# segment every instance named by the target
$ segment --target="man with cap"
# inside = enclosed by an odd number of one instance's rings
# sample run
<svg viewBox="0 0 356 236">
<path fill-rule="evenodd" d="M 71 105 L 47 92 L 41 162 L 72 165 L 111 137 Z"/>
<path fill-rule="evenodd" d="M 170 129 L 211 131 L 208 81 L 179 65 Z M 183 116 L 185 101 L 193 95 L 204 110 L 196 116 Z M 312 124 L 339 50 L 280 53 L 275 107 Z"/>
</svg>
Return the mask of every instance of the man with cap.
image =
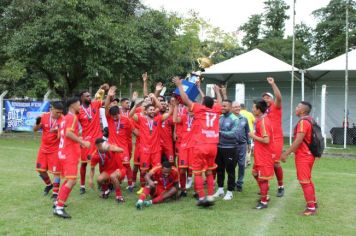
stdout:
<svg viewBox="0 0 356 236">
<path fill-rule="evenodd" d="M 271 86 L 273 90 L 274 95 L 266 91 L 262 96 L 263 100 L 267 103 L 268 107 L 266 111 L 267 116 L 271 122 L 273 133 L 274 141 L 273 139 L 274 146 L 273 150 L 274 154 L 274 171 L 277 178 L 278 184 L 278 188 L 277 197 L 283 197 L 284 193 L 283 178 L 283 172 L 282 168 L 280 164 L 280 158 L 282 153 L 284 140 L 283 140 L 282 117 L 282 96 L 280 91 L 278 87 L 275 83 L 274 78 L 270 77 L 267 77 L 267 81 Z"/>
</svg>

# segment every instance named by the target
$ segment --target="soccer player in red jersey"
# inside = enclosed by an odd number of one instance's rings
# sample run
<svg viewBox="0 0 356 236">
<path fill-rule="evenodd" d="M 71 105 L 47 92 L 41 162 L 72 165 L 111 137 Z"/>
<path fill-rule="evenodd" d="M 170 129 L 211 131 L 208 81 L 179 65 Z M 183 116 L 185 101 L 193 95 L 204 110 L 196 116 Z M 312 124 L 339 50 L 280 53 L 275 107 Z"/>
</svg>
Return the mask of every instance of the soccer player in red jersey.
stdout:
<svg viewBox="0 0 356 236">
<path fill-rule="evenodd" d="M 268 207 L 268 198 L 269 180 L 273 178 L 274 173 L 273 164 L 274 166 L 273 136 L 272 125 L 269 119 L 265 114 L 265 112 L 267 109 L 267 104 L 264 100 L 260 99 L 255 101 L 252 110 L 253 113 L 256 118 L 255 129 L 255 133 L 250 132 L 249 136 L 254 139 L 255 143 L 254 154 L 254 164 L 252 170 L 252 174 L 255 178 L 259 186 L 261 198 L 256 207 L 257 210 L 263 209 Z"/>
<path fill-rule="evenodd" d="M 110 177 L 118 168 L 115 158 L 116 153 L 120 153 L 123 152 L 123 149 L 112 144 L 108 144 L 104 139 L 98 138 L 95 143 L 96 145 L 96 149 L 93 154 L 91 160 L 91 169 L 89 182 L 89 186 L 93 189 L 93 179 L 95 172 L 95 166 L 99 163 L 99 170 L 100 174 L 97 179 L 98 186 L 101 190 L 101 198 L 107 199 L 111 190 L 108 189 L 108 185 L 110 181 Z M 119 196 L 116 198 L 121 200 L 119 201 L 122 202 L 123 198 L 120 190 L 119 192 Z"/>
<path fill-rule="evenodd" d="M 294 152 L 295 154 L 295 162 L 297 177 L 300 183 L 303 190 L 304 195 L 307 206 L 302 215 L 308 216 L 316 214 L 316 209 L 317 205 L 316 200 L 314 183 L 312 181 L 312 171 L 315 159 L 309 148 L 312 138 L 312 117 L 309 115 L 311 111 L 312 107 L 310 103 L 303 101 L 297 105 L 295 112 L 300 119 L 295 128 L 294 133 L 294 140 L 291 146 L 282 154 L 281 159 L 285 163 L 287 156 Z"/>
<path fill-rule="evenodd" d="M 61 175 L 65 178 L 65 182 L 62 185 L 59 191 L 58 197 L 53 211 L 54 215 L 64 218 L 72 218 L 69 214 L 68 215 L 64 209 L 65 202 L 68 198 L 70 193 L 75 185 L 77 176 L 79 159 L 80 159 L 81 150 L 80 145 L 86 148 L 90 148 L 90 142 L 86 141 L 79 137 L 79 125 L 78 120 L 76 114 L 78 114 L 80 110 L 80 103 L 79 98 L 70 98 L 67 102 L 68 113 L 63 119 L 60 125 L 60 142 L 59 147 L 58 156 L 60 160 L 61 168 Z"/>
<path fill-rule="evenodd" d="M 37 130 L 42 129 L 42 136 L 41 145 L 39 149 L 36 164 L 36 171 L 38 171 L 40 176 L 46 185 L 44 189 L 44 195 L 48 195 L 49 191 L 53 188 L 53 193 L 52 198 L 56 199 L 57 198 L 60 182 L 60 168 L 58 156 L 59 134 L 59 125 L 62 120 L 63 106 L 62 102 L 53 102 L 50 112 L 42 114 L 41 116 L 36 119 L 36 124 L 33 128 L 34 132 L 39 131 Z M 47 171 L 53 174 L 53 185 L 48 175 Z"/>
<path fill-rule="evenodd" d="M 173 146 L 173 117 L 171 116 L 166 119 L 166 120 L 162 122 L 161 126 L 159 126 L 160 141 L 161 145 L 162 153 L 169 162 L 173 165 L 175 165 L 174 153 Z M 166 100 L 164 96 L 158 96 L 158 98 L 157 98 L 161 105 L 160 115 L 162 115 L 166 113 L 168 113 Z"/>
<path fill-rule="evenodd" d="M 119 106 L 110 106 L 111 101 L 115 95 L 116 87 L 113 86 L 109 89 L 107 97 L 105 102 L 106 116 L 108 124 L 108 128 L 109 132 L 108 142 L 115 145 L 123 149 L 123 153 L 119 155 L 122 159 L 122 163 L 125 167 L 128 181 L 128 185 L 131 186 L 132 184 L 132 172 L 130 164 L 130 159 L 131 157 L 129 153 L 129 143 L 131 139 L 133 128 L 132 124 L 129 118 L 119 113 Z"/>
<path fill-rule="evenodd" d="M 139 199 L 136 204 L 136 208 L 140 210 L 145 206 L 146 207 L 150 206 L 154 204 L 162 203 L 165 199 L 171 198 L 177 195 L 178 191 L 179 174 L 177 170 L 170 162 L 166 161 L 162 163 L 162 166 L 157 166 L 150 170 L 145 176 L 147 184 L 144 189 L 142 194 L 139 197 Z M 148 195 L 152 196 L 152 200 L 145 200 Z"/>
<path fill-rule="evenodd" d="M 192 133 L 193 131 L 192 143 L 194 147 L 192 154 L 192 168 L 194 175 L 194 180 L 195 192 L 199 195 L 199 199 L 197 203 L 198 206 L 208 207 L 214 205 L 214 177 L 212 171 L 216 169 L 215 159 L 217 152 L 217 146 L 219 139 L 219 116 L 221 113 L 221 105 L 215 104 L 213 98 L 206 96 L 203 99 L 202 104 L 194 103 L 189 99 L 183 88 L 181 79 L 178 77 L 174 77 L 173 80 L 179 90 L 181 99 L 188 109 L 194 113 L 194 121 L 197 124 L 193 126 Z M 207 197 L 205 196 L 204 187 L 203 173 L 205 173 L 207 185 Z M 214 89 L 218 98 L 218 101 L 221 102 L 221 95 L 217 86 L 215 86 Z"/>
<path fill-rule="evenodd" d="M 145 182 L 144 177 L 147 172 L 151 167 L 160 166 L 161 164 L 161 150 L 159 130 L 159 126 L 161 126 L 163 121 L 169 118 L 172 114 L 173 109 L 171 108 L 168 113 L 161 115 L 156 116 L 155 104 L 158 109 L 161 109 L 161 105 L 153 93 L 152 92 L 149 96 L 154 102 L 155 105 L 149 104 L 145 106 L 145 115 L 139 115 L 135 113 L 135 109 L 131 109 L 130 115 L 139 126 L 140 144 L 140 170 L 141 172 L 140 177 L 141 187 L 145 187 Z"/>
<path fill-rule="evenodd" d="M 275 97 L 274 101 L 274 96 L 270 93 L 264 93 L 262 97 L 267 104 L 268 108 L 266 112 L 272 126 L 274 141 L 273 139 L 274 147 L 275 160 L 274 167 L 274 171 L 277 179 L 278 185 L 277 197 L 283 197 L 284 193 L 283 178 L 283 170 L 280 164 L 280 157 L 282 153 L 284 140 L 283 138 L 282 119 L 282 97 L 281 93 L 272 77 L 268 77 L 267 80 L 271 86 L 273 90 Z"/>
<path fill-rule="evenodd" d="M 100 100 L 96 100 L 92 101 L 90 93 L 88 91 L 84 91 L 80 93 L 81 106 L 78 116 L 78 120 L 82 128 L 82 135 L 83 139 L 91 143 L 91 148 L 88 149 L 84 147 L 81 151 L 81 156 L 80 179 L 80 194 L 85 194 L 85 185 L 86 171 L 87 163 L 90 162 L 91 155 L 95 149 L 95 140 L 103 136 L 100 123 L 100 109 L 104 103 Z M 108 85 L 102 85 L 98 90 L 103 90 L 102 88 Z"/>
<path fill-rule="evenodd" d="M 176 125 L 180 125 L 182 127 L 180 133 L 180 140 L 178 150 L 178 165 L 180 176 L 179 181 L 180 179 L 180 188 L 181 190 L 180 197 L 186 197 L 187 195 L 186 187 L 188 171 L 190 165 L 191 159 L 190 161 L 192 150 L 193 150 L 189 143 L 192 139 L 193 133 L 192 133 L 194 118 L 194 113 L 190 112 L 185 114 L 179 115 L 179 104 L 176 103 L 174 107 L 173 114 L 173 121 Z"/>
</svg>

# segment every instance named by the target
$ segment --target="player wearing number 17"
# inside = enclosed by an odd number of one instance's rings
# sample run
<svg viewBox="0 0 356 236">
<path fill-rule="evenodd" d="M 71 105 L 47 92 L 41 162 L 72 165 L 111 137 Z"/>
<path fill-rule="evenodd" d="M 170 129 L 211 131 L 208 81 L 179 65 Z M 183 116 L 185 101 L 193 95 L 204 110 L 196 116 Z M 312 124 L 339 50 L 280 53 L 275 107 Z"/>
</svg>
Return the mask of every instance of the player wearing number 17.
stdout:
<svg viewBox="0 0 356 236">
<path fill-rule="evenodd" d="M 192 144 L 194 147 L 192 154 L 192 162 L 191 164 L 194 175 L 194 182 L 195 192 L 200 196 L 196 206 L 208 207 L 214 205 L 214 179 L 212 171 L 216 168 L 215 159 L 217 152 L 217 145 L 219 141 L 219 116 L 221 113 L 221 105 L 215 104 L 213 98 L 206 96 L 202 99 L 202 104 L 194 103 L 189 99 L 183 88 L 181 79 L 178 77 L 174 77 L 173 81 L 179 90 L 182 101 L 194 115 L 195 124 L 192 131 Z M 218 102 L 221 103 L 221 96 L 218 88 L 216 85 L 214 88 L 218 98 Z M 207 188 L 207 197 L 205 196 L 203 174 L 206 176 Z"/>
<path fill-rule="evenodd" d="M 80 103 L 78 98 L 70 98 L 67 102 L 68 114 L 64 118 L 60 125 L 60 140 L 58 156 L 60 160 L 61 169 L 62 173 L 61 174 L 65 179 L 65 181 L 61 187 L 58 196 L 53 213 L 57 216 L 64 218 L 72 218 L 65 212 L 64 207 L 65 203 L 68 198 L 70 193 L 75 185 L 77 176 L 79 159 L 80 159 L 81 150 L 80 146 L 86 148 L 90 147 L 90 141 L 85 141 L 79 137 L 79 127 L 78 120 L 76 114 L 78 114 L 80 110 Z"/>
</svg>

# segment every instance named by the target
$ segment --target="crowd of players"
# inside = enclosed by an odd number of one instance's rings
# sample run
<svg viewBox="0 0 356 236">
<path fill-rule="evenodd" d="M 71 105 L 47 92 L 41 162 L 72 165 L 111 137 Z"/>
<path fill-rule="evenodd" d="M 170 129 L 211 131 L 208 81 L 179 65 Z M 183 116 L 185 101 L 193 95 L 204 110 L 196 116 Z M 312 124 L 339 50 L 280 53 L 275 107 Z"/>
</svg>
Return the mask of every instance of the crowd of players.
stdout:
<svg viewBox="0 0 356 236">
<path fill-rule="evenodd" d="M 307 144 L 311 142 L 311 123 L 306 121 L 305 117 L 309 117 L 311 106 L 308 102 L 301 101 L 296 108 L 296 115 L 302 117 L 295 129 L 295 141 L 283 154 L 282 107 L 282 96 L 272 77 L 267 78 L 274 94 L 266 92 L 261 98 L 254 101 L 252 112 L 242 111 L 239 103 L 228 100 L 225 88 L 214 87 L 216 98 L 205 96 L 198 85 L 201 96 L 201 102 L 192 102 L 184 91 L 181 78 L 175 76 L 172 80 L 180 92 L 179 100 L 173 96 L 166 102 L 166 97 L 159 95 L 163 84 L 157 84 L 155 93 L 148 93 L 148 77 L 146 72 L 143 77 L 144 98 L 141 102 L 137 100 L 138 95 L 135 91 L 131 99 L 125 98 L 120 100 L 116 98 L 116 87 L 105 84 L 100 87 L 92 101 L 90 92 L 84 91 L 78 96 L 66 100 L 66 107 L 60 102 L 53 102 L 50 112 L 44 114 L 37 119 L 34 131 L 42 129 L 42 140 L 37 159 L 36 168 L 45 184 L 44 194 L 48 195 L 51 190 L 54 201 L 53 210 L 54 215 L 64 218 L 71 218 L 65 210 L 66 202 L 77 181 L 78 167 L 80 163 L 80 193 L 84 194 L 86 190 L 85 186 L 87 165 L 90 164 L 89 186 L 94 187 L 95 168 L 99 163 L 99 174 L 96 181 L 101 192 L 100 197 L 107 199 L 111 192 L 115 192 L 115 198 L 118 203 L 124 202 L 121 185 L 126 177 L 128 191 L 132 192 L 135 187 L 138 173 L 141 188 L 138 192 L 139 196 L 135 208 L 140 209 L 170 199 L 187 196 L 187 190 L 192 184 L 194 175 L 194 189 L 198 207 L 211 207 L 217 197 L 223 196 L 225 200 L 231 200 L 233 196 L 232 190 L 242 191 L 246 153 L 251 152 L 251 143 L 254 143 L 252 173 L 258 184 L 260 197 L 256 209 L 264 209 L 268 207 L 269 195 L 269 181 L 276 175 L 278 182 L 277 198 L 284 196 L 283 171 L 279 161 L 285 161 L 288 155 L 294 151 L 298 179 L 302 187 L 307 205 L 302 215 L 314 215 L 316 211 L 315 189 L 310 177 L 314 159 Z M 226 195 L 223 188 L 226 170 L 228 178 L 228 186 Z M 238 164 L 238 179 L 235 183 L 235 169 Z M 215 178 L 219 184 L 215 193 Z M 47 173 L 53 174 L 52 180 Z M 65 109 L 67 114 L 61 115 Z"/>
</svg>

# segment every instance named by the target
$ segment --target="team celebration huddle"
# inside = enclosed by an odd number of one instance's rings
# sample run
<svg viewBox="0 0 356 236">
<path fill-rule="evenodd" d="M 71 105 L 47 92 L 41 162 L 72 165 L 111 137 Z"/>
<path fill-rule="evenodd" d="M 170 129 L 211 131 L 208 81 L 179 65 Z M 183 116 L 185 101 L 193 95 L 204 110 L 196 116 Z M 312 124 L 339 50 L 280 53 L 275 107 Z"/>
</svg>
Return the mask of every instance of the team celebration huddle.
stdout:
<svg viewBox="0 0 356 236">
<path fill-rule="evenodd" d="M 53 101 L 50 111 L 37 118 L 34 131 L 42 130 L 42 141 L 37 155 L 36 169 L 45 184 L 44 195 L 53 194 L 53 215 L 64 218 L 72 218 L 65 210 L 67 200 L 77 182 L 78 170 L 80 175 L 80 194 L 86 194 L 86 184 L 91 188 L 97 185 L 102 199 L 108 199 L 111 193 L 118 204 L 126 204 L 122 191 L 137 192 L 138 197 L 134 207 L 140 210 L 155 204 L 183 199 L 188 195 L 187 189 L 194 187 L 194 196 L 197 200 L 196 206 L 203 208 L 212 207 L 218 198 L 228 201 L 238 200 L 234 196 L 234 191 L 243 192 L 245 169 L 252 163 L 252 173 L 259 189 L 257 206 L 252 200 L 251 204 L 257 210 L 267 209 L 271 196 L 283 197 L 285 192 L 281 162 L 285 162 L 290 153 L 294 153 L 297 177 L 303 191 L 307 207 L 300 213 L 305 216 L 315 215 L 317 206 L 314 184 L 310 178 L 315 158 L 320 156 L 315 147 L 315 123 L 309 115 L 312 108 L 310 103 L 301 100 L 294 112 L 300 118 L 294 130 L 294 142 L 283 153 L 282 106 L 282 96 L 273 78 L 269 76 L 266 81 L 266 90 L 273 89 L 255 100 L 250 113 L 243 104 L 229 100 L 225 86 L 214 86 L 215 97 L 206 96 L 200 88 L 200 80 L 195 84 L 200 94 L 199 100 L 191 99 L 186 92 L 183 78 L 175 77 L 171 80 L 175 84 L 177 93 L 169 97 L 162 95 L 162 84 L 158 83 L 153 94 L 148 91 L 148 76 L 146 72 L 142 76 L 143 84 L 143 99 L 138 99 L 138 93 L 134 92 L 131 98 L 116 98 L 116 87 L 105 84 L 100 87 L 92 100 L 89 91 L 82 91 L 78 97 L 68 98 L 65 103 Z M 277 193 L 269 193 L 269 182 L 275 176 L 278 184 Z M 224 190 L 225 176 L 227 176 L 227 188 Z M 99 174 L 95 174 L 96 166 L 99 166 Z M 134 193 L 127 196 L 135 198 Z"/>
</svg>

